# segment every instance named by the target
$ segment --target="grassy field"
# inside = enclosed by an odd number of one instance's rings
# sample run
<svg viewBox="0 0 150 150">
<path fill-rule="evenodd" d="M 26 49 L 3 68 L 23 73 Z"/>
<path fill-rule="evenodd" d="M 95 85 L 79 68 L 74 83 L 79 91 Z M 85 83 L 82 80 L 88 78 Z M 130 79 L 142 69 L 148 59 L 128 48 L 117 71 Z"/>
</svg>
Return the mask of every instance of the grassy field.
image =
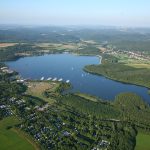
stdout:
<svg viewBox="0 0 150 150">
<path fill-rule="evenodd" d="M 138 134 L 136 138 L 136 144 L 137 142 L 135 149 L 136 150 L 150 150 L 150 135 L 147 135 L 142 133 L 138 133 Z"/>
<path fill-rule="evenodd" d="M 24 136 L 24 134 L 18 130 L 16 130 L 13 126 L 19 123 L 19 120 L 17 118 L 13 117 L 8 117 L 0 121 L 0 149 L 3 150 L 10 150 L 8 149 L 15 150 L 34 150 L 39 148 L 28 138 L 26 137 L 28 136 Z M 10 127 L 11 127 L 13 128 L 7 129 Z"/>
<path fill-rule="evenodd" d="M 150 62 L 145 60 L 140 60 L 132 58 L 129 58 L 129 56 L 125 54 L 116 54 L 118 55 L 114 55 L 117 59 L 118 57 L 118 62 L 120 63 L 124 63 L 125 65 L 130 66 L 136 68 L 143 68 L 150 69 Z"/>
<path fill-rule="evenodd" d="M 59 50 L 64 49 L 72 49 L 70 50 L 74 49 L 73 50 L 78 48 L 78 45 L 73 43 L 68 44 L 64 44 L 50 43 L 39 43 L 41 44 L 37 43 L 36 46 L 38 46 L 42 48 L 55 49 L 59 49 L 57 50 L 61 49 Z"/>
<path fill-rule="evenodd" d="M 53 103 L 55 100 L 51 98 L 46 98 L 43 93 L 45 93 L 43 92 L 47 90 L 50 91 L 55 91 L 56 89 L 59 85 L 59 83 L 51 82 L 42 82 L 39 81 L 35 82 L 28 82 L 28 87 L 27 94 L 37 97 L 44 100 L 45 101 L 50 102 L 48 103 Z"/>
<path fill-rule="evenodd" d="M 126 65 L 136 68 L 145 68 L 150 69 L 150 64 L 137 63 L 134 63 L 130 64 L 126 64 Z"/>
</svg>

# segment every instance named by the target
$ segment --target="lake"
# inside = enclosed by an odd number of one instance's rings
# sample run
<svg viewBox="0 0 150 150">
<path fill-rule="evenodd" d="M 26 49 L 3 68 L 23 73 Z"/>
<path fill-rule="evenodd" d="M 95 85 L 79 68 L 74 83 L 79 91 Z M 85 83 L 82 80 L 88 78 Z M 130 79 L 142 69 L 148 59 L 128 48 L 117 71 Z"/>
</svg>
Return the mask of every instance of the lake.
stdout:
<svg viewBox="0 0 150 150">
<path fill-rule="evenodd" d="M 5 63 L 10 67 L 10 68 L 15 70 L 20 73 L 21 76 L 25 78 L 38 79 L 42 78 L 40 77 L 45 77 L 45 79 L 49 77 L 55 78 L 55 77 L 59 79 L 61 78 L 65 81 L 69 79 L 74 88 L 70 91 L 73 92 L 80 92 L 90 94 L 96 96 L 97 96 L 106 100 L 113 100 L 117 94 L 124 92 L 132 92 L 137 94 L 141 96 L 146 101 L 150 104 L 150 95 L 148 95 L 148 90 L 147 88 L 129 84 L 126 84 L 108 79 L 102 76 L 99 76 L 87 73 L 83 71 L 84 66 L 86 65 L 95 64 L 99 64 L 100 62 L 100 58 L 96 56 L 80 56 L 69 54 L 51 54 L 49 55 L 37 56 L 27 57 L 21 58 L 15 61 L 10 61 Z"/>
</svg>

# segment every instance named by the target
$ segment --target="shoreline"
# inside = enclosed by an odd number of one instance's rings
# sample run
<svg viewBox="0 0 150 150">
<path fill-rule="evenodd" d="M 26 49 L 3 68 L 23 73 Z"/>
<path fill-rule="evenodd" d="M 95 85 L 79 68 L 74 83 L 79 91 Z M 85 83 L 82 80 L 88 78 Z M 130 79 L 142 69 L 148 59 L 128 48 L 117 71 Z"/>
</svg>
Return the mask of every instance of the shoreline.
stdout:
<svg viewBox="0 0 150 150">
<path fill-rule="evenodd" d="M 122 81 L 120 80 L 114 79 L 110 77 L 103 74 L 96 73 L 92 71 L 90 71 L 84 67 L 83 70 L 88 73 L 99 76 L 102 76 L 110 80 L 111 80 L 125 84 L 133 85 L 143 87 L 143 88 L 147 88 L 148 92 L 150 89 L 150 87 L 147 86 L 134 83 Z"/>
<path fill-rule="evenodd" d="M 148 89 L 147 90 L 147 92 L 150 96 L 149 90 L 150 92 L 150 87 L 140 84 L 136 83 L 128 82 L 112 78 L 106 75 L 102 74 L 96 73 L 87 69 L 86 66 L 84 66 L 83 71 L 94 75 L 101 76 L 102 76 L 110 80 L 111 80 L 122 83 L 123 84 L 133 85 L 138 86 L 144 88 Z M 74 53 L 68 52 L 68 54 L 80 56 L 94 56 L 99 58 L 100 59 L 100 63 L 98 64 L 102 64 L 102 58 L 104 58 L 100 55 L 89 55 Z M 31 55 L 27 57 L 40 56 L 54 54 L 62 54 L 66 52 L 58 52 L 60 53 L 57 52 L 55 53 L 47 53 L 39 55 Z M 26 57 L 27 56 L 22 56 L 18 58 L 15 60 L 22 58 Z M 4 63 L 6 66 L 5 62 L 7 61 L 3 62 L 0 63 Z M 9 60 L 12 61 L 16 61 L 14 60 Z"/>
</svg>

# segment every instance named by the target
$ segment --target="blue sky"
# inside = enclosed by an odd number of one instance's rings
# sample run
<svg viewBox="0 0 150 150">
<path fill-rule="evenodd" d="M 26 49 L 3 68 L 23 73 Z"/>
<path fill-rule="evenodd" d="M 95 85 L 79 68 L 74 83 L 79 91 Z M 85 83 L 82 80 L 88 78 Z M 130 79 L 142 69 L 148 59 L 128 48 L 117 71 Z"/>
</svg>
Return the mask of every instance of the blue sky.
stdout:
<svg viewBox="0 0 150 150">
<path fill-rule="evenodd" d="M 33 25 L 31 24 L 38 25 L 107 25 L 112 26 L 110 25 L 119 26 L 141 26 L 150 27 L 150 0 L 0 0 L 0 24 L 24 24 Z"/>
</svg>

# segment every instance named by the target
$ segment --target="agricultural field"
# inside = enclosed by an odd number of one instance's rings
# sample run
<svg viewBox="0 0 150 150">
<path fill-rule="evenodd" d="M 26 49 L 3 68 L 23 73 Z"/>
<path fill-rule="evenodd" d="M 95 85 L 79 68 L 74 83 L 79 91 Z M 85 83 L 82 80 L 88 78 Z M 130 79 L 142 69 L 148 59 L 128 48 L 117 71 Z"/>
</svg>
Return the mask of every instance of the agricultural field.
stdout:
<svg viewBox="0 0 150 150">
<path fill-rule="evenodd" d="M 141 133 L 138 133 L 137 137 L 136 138 L 136 145 L 135 150 L 149 150 L 150 148 L 150 135 L 145 134 Z"/>
<path fill-rule="evenodd" d="M 50 43 L 38 43 L 34 45 L 37 46 L 38 46 L 42 48 L 52 48 L 65 49 L 75 49 L 79 46 L 78 45 L 74 43 L 64 44 Z"/>
<path fill-rule="evenodd" d="M 8 117 L 0 121 L 0 145 L 2 150 L 8 150 L 6 149 L 17 150 L 28 150 L 26 149 L 30 150 L 33 150 L 38 149 L 34 143 L 21 132 L 14 128 L 15 125 L 19 123 L 20 123 L 19 120 L 14 117 Z"/>
<path fill-rule="evenodd" d="M 126 65 L 136 68 L 145 68 L 150 69 L 150 64 L 146 64 L 140 63 L 138 64 L 134 63 L 136 64 L 132 63 L 134 64 L 126 64 Z"/>
</svg>

